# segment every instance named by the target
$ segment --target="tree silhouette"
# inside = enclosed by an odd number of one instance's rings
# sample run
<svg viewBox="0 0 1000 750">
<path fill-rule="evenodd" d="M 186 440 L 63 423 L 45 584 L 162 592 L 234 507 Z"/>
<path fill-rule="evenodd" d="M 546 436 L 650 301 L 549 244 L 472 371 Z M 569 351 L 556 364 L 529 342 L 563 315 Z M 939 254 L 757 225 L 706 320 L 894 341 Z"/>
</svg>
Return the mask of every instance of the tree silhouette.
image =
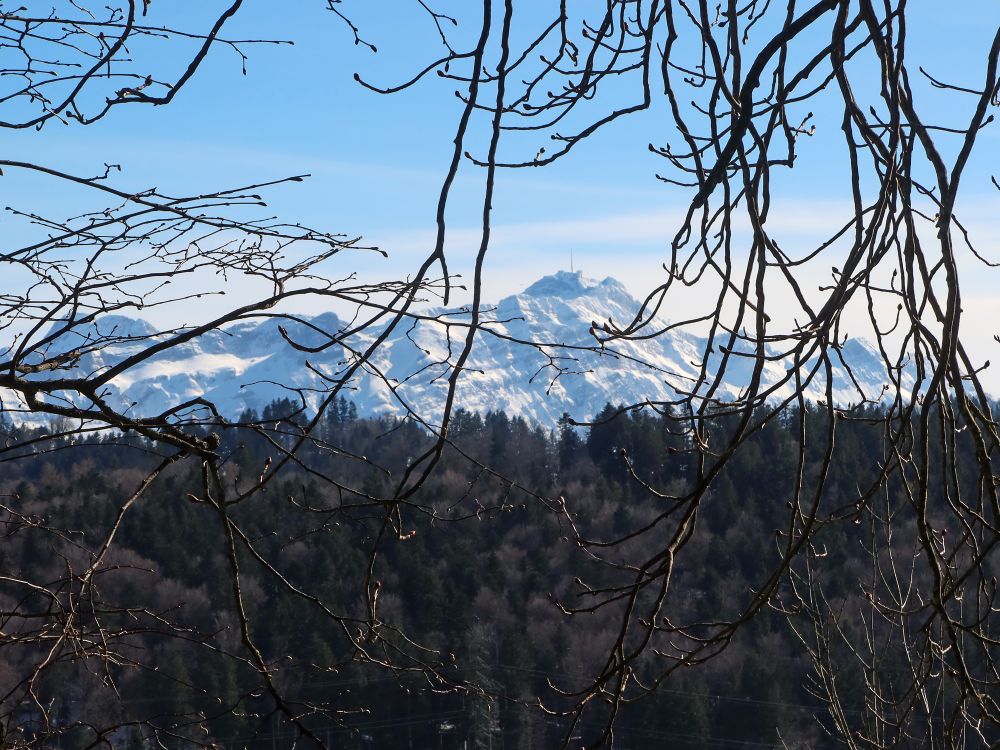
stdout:
<svg viewBox="0 0 1000 750">
<path fill-rule="evenodd" d="M 210 711 L 256 716 L 258 734 L 328 744 L 313 728 L 317 715 L 345 728 L 358 706 L 346 687 L 310 693 L 309 685 L 344 674 L 423 676 L 430 690 L 490 691 L 458 676 L 444 644 L 416 642 L 383 611 L 386 551 L 413 538 L 416 521 L 471 522 L 506 511 L 509 492 L 528 492 L 538 512 L 559 518 L 578 548 L 583 574 L 555 597 L 571 621 L 599 617 L 611 634 L 602 658 L 583 682 L 564 669 L 541 708 L 562 721 L 562 744 L 610 745 L 619 714 L 669 683 L 680 670 L 721 658 L 738 634 L 776 611 L 787 617 L 815 668 L 814 692 L 829 714 L 825 726 L 849 747 L 990 746 L 1000 733 L 995 561 L 1000 516 L 995 409 L 980 379 L 984 364 L 964 344 L 962 285 L 970 260 L 991 267 L 960 215 L 960 195 L 999 97 L 1000 26 L 989 16 L 969 20 L 997 29 L 965 81 L 948 82 L 918 63 L 909 32 L 915 13 L 905 0 L 816 0 L 812 2 L 615 0 L 595 4 L 469 2 L 445 13 L 428 0 L 411 5 L 428 18 L 427 59 L 395 83 L 358 82 L 383 95 L 422 85 L 449 86 L 462 101 L 435 211 L 437 234 L 425 259 L 377 285 L 329 278 L 324 264 L 335 256 L 370 251 L 359 240 L 249 215 L 273 182 L 187 196 L 114 187 L 114 166 L 97 176 L 75 175 L 54 166 L 0 158 L 4 178 L 26 172 L 104 201 L 97 209 L 66 219 L 9 211 L 33 237 L 0 255 L 21 286 L 0 298 L 0 383 L 6 412 L 52 417 L 49 429 L 26 434 L 5 419 L 2 461 L 26 463 L 102 435 L 102 455 L 142 454 L 142 476 L 122 472 L 114 507 L 88 537 L 67 524 L 56 475 L 5 490 L 2 523 L 29 567 L 4 574 L 0 586 L 5 671 L 0 696 L 3 743 L 47 746 L 63 735 L 87 745 L 149 739 L 165 744 L 201 742 L 198 726 Z M 496 183 L 501 169 L 533 170 L 585 154 L 587 140 L 648 110 L 665 123 L 648 150 L 664 164 L 659 179 L 684 196 L 683 215 L 665 241 L 662 273 L 629 321 L 594 321 L 588 346 L 513 338 L 483 304 L 484 263 L 490 248 Z M 702 338 L 693 377 L 655 371 L 678 393 L 674 400 L 625 404 L 600 413 L 589 447 L 600 466 L 616 439 L 655 434 L 666 457 L 613 445 L 616 464 L 648 505 L 621 513 L 610 528 L 594 529 L 569 492 L 555 499 L 506 477 L 458 437 L 483 422 L 460 409 L 459 384 L 478 338 L 501 336 L 539 353 L 547 378 L 575 377 L 572 358 L 582 350 L 627 357 L 629 344 L 683 330 Z M 57 1 L 43 13 L 0 8 L 1 127 L 89 126 L 125 105 L 169 105 L 217 46 L 243 52 L 267 41 L 226 39 L 238 0 L 197 33 L 149 21 L 161 3 Z M 344 352 L 340 370 L 322 373 L 320 393 L 290 390 L 287 400 L 234 424 L 201 396 L 157 414 L 113 400 L 111 386 L 162 354 L 236 322 L 274 317 L 290 350 Z M 211 573 L 233 622 L 218 624 L 177 609 L 163 589 L 137 601 L 144 561 L 117 559 L 116 536 L 155 487 L 174 499 L 163 526 L 209 532 L 225 563 Z M 678 581 L 703 514 L 721 534 L 727 519 L 711 517 L 708 506 L 750 462 L 764 470 L 776 454 L 787 460 L 769 499 L 759 499 L 742 526 L 770 545 L 748 590 L 732 591 L 721 613 L 702 616 Z M 139 647 L 147 633 L 223 655 L 255 685 L 241 694 L 228 684 L 211 709 L 195 706 L 194 674 L 178 669 L 167 701 L 188 718 L 170 721 L 116 695 L 118 669 L 164 672 L 177 656 L 167 647 Z M 785 243 L 778 220 L 790 208 L 783 183 L 807 193 L 816 173 L 793 170 L 815 155 L 803 144 L 812 137 L 837 150 L 846 174 L 838 190 L 847 205 L 837 229 L 808 248 Z M 127 327 L 113 314 L 190 302 L 166 282 L 205 273 L 251 277 L 270 292 L 203 323 L 162 331 Z M 448 341 L 442 404 L 434 414 L 418 414 L 375 356 L 393 330 L 432 327 Z M 479 166 L 483 191 L 468 314 L 428 316 L 419 311 L 427 299 L 452 300 L 448 211 L 461 164 Z M 335 595 L 294 567 L 294 549 L 275 543 L 246 508 L 293 514 L 297 539 L 354 534 L 338 551 L 350 597 Z M 379 380 L 416 430 L 392 443 L 400 424 L 384 423 L 385 461 L 357 451 L 344 437 L 375 445 L 376 422 L 344 430 L 343 396 L 361 376 Z M 328 660 L 282 671 L 278 646 L 257 636 L 272 615 L 294 628 L 307 613 L 328 630 Z M 884 364 L 885 389 L 866 393 L 852 371 L 848 322 L 858 311 Z M 357 311 L 350 322 L 328 331 L 280 307 L 299 298 L 336 299 Z M 328 0 L 327 7 L 364 51 L 379 27 L 364 4 Z M 52 681 L 68 673 L 92 690 L 80 701 L 118 701 L 89 717 L 57 705 Z M 845 584 L 831 540 L 856 537 L 861 528 L 869 568 Z M 450 475 L 454 498 L 420 494 L 441 463 L 454 454 L 468 459 L 472 477 Z M 174 77 L 158 73 L 143 43 L 195 42 Z M 865 431 L 870 472 L 845 477 L 837 437 Z M 552 463 L 564 471 L 587 453 L 566 419 Z M 510 423 L 487 416 L 495 440 L 512 448 Z M 795 445 L 769 438 L 777 425 L 795 428 Z M 93 364 L 95 356 L 112 349 L 129 353 L 111 365 Z M 265 593 L 278 609 L 258 611 Z M 348 465 L 369 472 L 357 484 Z"/>
<path fill-rule="evenodd" d="M 962 341 L 961 255 L 991 266 L 958 216 L 959 190 L 998 99 L 999 26 L 965 81 L 948 82 L 911 60 L 918 55 L 908 33 L 914 12 L 906 2 L 819 0 L 811 3 L 618 1 L 583 8 L 560 2 L 534 14 L 510 0 L 479 5 L 456 19 L 437 14 L 441 56 L 402 85 L 411 86 L 435 75 L 456 87 L 466 105 L 456 142 L 469 137 L 468 118 L 480 114 L 484 137 L 463 150 L 482 169 L 486 192 L 481 257 L 487 248 L 490 196 L 498 168 L 536 169 L 576 154 L 598 131 L 655 106 L 667 122 L 651 151 L 664 160 L 663 182 L 687 190 L 686 210 L 665 247 L 662 282 L 650 291 L 630 322 L 594 321 L 594 341 L 608 348 L 682 329 L 704 334 L 699 373 L 694 379 L 672 378 L 677 400 L 634 405 L 658 410 L 687 441 L 678 454 L 695 469 L 684 487 L 656 488 L 624 451 L 620 458 L 639 485 L 662 500 L 662 510 L 649 523 L 622 536 L 576 537 L 584 551 L 631 575 L 616 585 L 592 588 L 585 583 L 565 607 L 572 615 L 612 608 L 619 618 L 618 635 L 602 669 L 587 687 L 567 693 L 575 701 L 567 741 L 594 706 L 606 706 L 605 730 L 593 744 L 609 743 L 620 706 L 655 689 L 678 669 L 720 655 L 740 628 L 771 607 L 814 623 L 806 642 L 820 676 L 817 689 L 847 745 L 882 747 L 932 739 L 954 746 L 995 738 L 998 715 L 993 631 L 995 592 L 990 562 L 997 540 L 996 422 L 980 376 L 984 366 Z M 792 408 L 800 424 L 797 467 L 779 491 L 787 512 L 774 542 L 776 556 L 755 586 L 720 621 L 688 622 L 674 618 L 672 577 L 713 483 L 754 435 Z M 841 191 L 849 205 L 839 229 L 811 248 L 785 248 L 773 220 L 787 210 L 775 184 L 812 154 L 801 144 L 819 130 L 843 134 L 838 150 L 848 167 Z M 824 594 L 826 550 L 815 541 L 822 528 L 858 521 L 870 528 L 871 578 L 852 587 L 865 613 L 856 634 L 847 632 L 836 614 L 844 604 Z M 884 436 L 872 453 L 873 475 L 856 485 L 852 503 L 830 508 L 836 437 L 856 420 L 881 422 Z M 851 370 L 846 322 L 853 307 L 863 310 L 886 372 L 883 392 L 864 393 Z M 859 714 L 846 711 L 836 683 L 836 641 L 860 662 L 869 695 Z M 694 284 L 706 293 L 700 309 L 671 303 Z M 809 267 L 836 264 L 818 293 L 810 289 Z M 661 540 L 648 557 L 629 554 L 641 535 Z M 961 480 L 960 463 L 974 462 L 978 480 Z M 652 677 L 637 667 L 651 658 L 661 666 Z M 894 661 L 891 681 L 879 666 L 883 657 Z M 875 643 L 892 643 L 901 650 L 891 657 Z M 668 324 L 659 313 L 685 309 Z M 361 81 L 386 94 L 399 88 Z M 875 401 L 888 406 L 876 415 L 868 407 Z M 568 497 L 566 520 L 576 523 Z M 980 18 L 993 31 L 996 18 Z"/>
</svg>

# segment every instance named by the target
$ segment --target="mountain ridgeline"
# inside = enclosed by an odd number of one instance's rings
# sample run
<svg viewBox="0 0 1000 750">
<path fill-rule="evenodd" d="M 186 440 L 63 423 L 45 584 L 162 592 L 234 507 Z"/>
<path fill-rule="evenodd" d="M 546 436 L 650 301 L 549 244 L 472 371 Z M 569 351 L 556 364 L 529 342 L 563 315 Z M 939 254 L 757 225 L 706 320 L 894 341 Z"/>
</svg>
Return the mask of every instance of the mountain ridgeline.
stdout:
<svg viewBox="0 0 1000 750">
<path fill-rule="evenodd" d="M 578 273 L 558 272 L 530 284 L 524 291 L 485 308 L 484 323 L 459 384 L 457 403 L 470 412 L 503 411 L 547 428 L 555 427 L 563 412 L 586 421 L 606 402 L 623 403 L 670 401 L 696 381 L 707 341 L 675 328 L 653 338 L 619 343 L 600 350 L 589 330 L 592 323 L 630 321 L 641 306 L 616 279 L 591 280 Z M 199 396 L 213 403 L 224 417 L 234 419 L 249 408 L 258 412 L 275 399 L 292 398 L 312 409 L 353 359 L 338 343 L 310 353 L 289 344 L 289 339 L 309 349 L 328 344 L 347 326 L 333 312 L 295 320 L 268 316 L 212 331 L 164 351 L 112 379 L 104 395 L 109 402 L 128 405 L 131 415 L 156 415 Z M 457 355 L 454 330 L 446 331 L 441 319 L 459 326 L 470 318 L 466 310 L 431 309 L 427 315 L 443 317 L 399 326 L 344 389 L 362 416 L 402 415 L 406 405 L 434 422 L 443 404 L 448 373 Z M 61 336 L 50 346 L 68 351 L 83 346 L 86 353 L 75 359 L 69 375 L 95 374 L 166 338 L 145 321 L 109 314 Z M 885 366 L 877 351 L 861 339 L 849 339 L 840 349 L 852 372 L 835 362 L 833 376 L 835 401 L 842 404 L 860 402 L 859 388 L 867 399 L 879 400 L 887 381 Z M 753 358 L 737 356 L 728 365 L 725 380 L 714 397 L 725 400 L 738 394 L 749 380 Z M 775 383 L 785 376 L 788 369 L 779 357 L 766 362 L 763 382 Z M 46 416 L 12 410 L 13 421 L 44 424 Z M 351 341 L 356 352 L 382 332 L 377 327 Z M 809 395 L 823 399 L 823 386 L 814 381 Z M 98 348 L 88 345 L 101 339 L 108 342 Z M 528 346 L 518 341 L 536 342 L 543 346 Z M 792 392 L 789 384 L 777 396 Z"/>
</svg>

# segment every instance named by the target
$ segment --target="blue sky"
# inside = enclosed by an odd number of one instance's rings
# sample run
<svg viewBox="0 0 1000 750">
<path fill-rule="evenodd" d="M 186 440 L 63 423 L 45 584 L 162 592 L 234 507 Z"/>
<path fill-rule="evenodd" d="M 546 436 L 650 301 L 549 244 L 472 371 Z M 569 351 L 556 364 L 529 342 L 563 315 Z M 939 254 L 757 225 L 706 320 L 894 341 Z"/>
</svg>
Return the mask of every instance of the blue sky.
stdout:
<svg viewBox="0 0 1000 750">
<path fill-rule="evenodd" d="M 274 211 L 283 218 L 358 236 L 389 250 L 390 260 L 364 259 L 358 268 L 365 274 L 395 276 L 417 266 L 432 239 L 434 206 L 447 163 L 459 105 L 450 83 L 434 80 L 392 97 L 364 91 L 352 78 L 356 70 L 377 83 L 397 82 L 429 59 L 428 47 L 437 35 L 428 19 L 403 0 L 348 0 L 337 7 L 356 14 L 364 36 L 379 45 L 378 55 L 353 44 L 353 34 L 316 0 L 279 3 L 249 0 L 227 33 L 231 36 L 295 40 L 295 45 L 245 45 L 250 60 L 244 77 L 239 56 L 222 47 L 169 108 L 121 107 L 107 119 L 86 129 L 52 123 L 40 133 L 6 133 L 7 144 L 18 156 L 92 175 L 106 162 L 121 163 L 123 185 L 200 190 L 309 172 L 310 181 L 276 189 L 267 196 Z M 578 269 L 593 277 L 616 276 L 639 295 L 654 285 L 686 196 L 653 178 L 665 163 L 648 152 L 647 142 L 665 143 L 671 135 L 658 108 L 604 130 L 564 161 L 547 168 L 501 173 L 495 205 L 496 237 L 487 264 L 487 300 L 514 293 L 544 274 L 568 267 L 571 249 Z M 797 169 L 777 183 L 773 225 L 785 248 L 814 244 L 850 208 L 843 193 L 844 157 L 838 129 L 840 112 L 817 108 L 818 135 L 803 142 Z M 977 1 L 957 4 L 913 3 L 910 24 L 911 54 L 938 76 L 973 86 L 982 79 L 982 59 L 1000 15 L 995 3 Z M 1000 255 L 1000 232 L 996 218 L 997 192 L 989 183 L 990 170 L 1000 163 L 1000 142 L 995 127 L 983 134 L 963 189 L 964 205 L 983 249 Z M 449 249 L 455 269 L 468 272 L 482 190 L 479 169 L 463 165 L 449 218 L 454 229 Z M 969 343 L 986 358 L 994 348 L 990 323 L 1000 317 L 992 275 L 973 270 L 965 283 Z M 43 182 L 9 175 L 3 179 L 3 202 L 19 206 L 59 203 Z M 219 3 L 154 0 L 150 10 L 192 29 Z M 923 85 L 918 90 L 933 115 L 960 120 L 967 100 L 944 97 Z M 549 4 L 540 0 L 517 6 L 529 22 Z M 439 5 L 467 11 L 478 4 L 449 0 Z M 152 50 L 154 63 L 169 68 L 173 59 Z M 77 208 L 66 196 L 66 210 Z"/>
</svg>

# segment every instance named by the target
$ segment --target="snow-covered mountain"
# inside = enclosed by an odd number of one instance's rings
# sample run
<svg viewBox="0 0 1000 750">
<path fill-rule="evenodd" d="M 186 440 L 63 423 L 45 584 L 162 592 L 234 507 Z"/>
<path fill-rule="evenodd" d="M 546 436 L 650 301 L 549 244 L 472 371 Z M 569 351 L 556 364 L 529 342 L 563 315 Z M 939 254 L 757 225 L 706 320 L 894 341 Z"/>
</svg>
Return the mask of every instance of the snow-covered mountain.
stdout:
<svg viewBox="0 0 1000 750">
<path fill-rule="evenodd" d="M 457 404 L 471 411 L 503 410 L 552 427 L 564 412 L 586 420 L 608 403 L 673 400 L 696 379 L 706 341 L 680 331 L 596 351 L 589 330 L 592 321 L 629 321 L 640 305 L 616 279 L 590 280 L 577 273 L 561 272 L 545 277 L 489 309 L 459 386 Z M 315 348 L 343 329 L 345 323 L 329 312 L 307 319 L 309 325 L 278 318 L 236 324 L 166 350 L 113 379 L 106 398 L 142 416 L 157 414 L 200 395 L 216 404 L 222 414 L 233 419 L 249 408 L 259 412 L 274 399 L 304 397 L 313 408 L 352 359 L 339 344 L 310 353 L 291 346 L 281 332 L 305 348 Z M 437 310 L 453 325 L 449 331 L 435 322 L 400 325 L 376 351 L 369 364 L 382 375 L 361 371 L 343 394 L 353 400 L 361 414 L 404 413 L 403 402 L 432 422 L 440 412 L 448 375 L 466 334 L 467 312 Z M 71 349 L 88 340 L 110 337 L 110 343 L 84 355 L 74 366 L 76 374 L 94 373 L 112 366 L 160 339 L 146 321 L 106 315 L 90 330 L 78 330 L 58 342 L 60 348 Z M 879 398 L 887 377 L 879 354 L 863 340 L 849 340 L 842 350 L 867 398 Z M 734 358 L 716 398 L 724 400 L 737 396 L 750 374 L 751 359 Z M 834 372 L 835 400 L 845 404 L 859 401 L 859 394 L 842 366 Z M 787 364 L 773 360 L 765 371 L 765 382 L 776 383 L 786 374 Z M 371 331 L 350 340 L 356 352 L 363 349 L 379 331 Z M 30 415 L 11 413 L 16 421 L 37 421 Z M 815 384 L 812 394 L 822 398 L 822 384 Z M 534 341 L 540 346 L 529 346 L 516 341 Z"/>
</svg>

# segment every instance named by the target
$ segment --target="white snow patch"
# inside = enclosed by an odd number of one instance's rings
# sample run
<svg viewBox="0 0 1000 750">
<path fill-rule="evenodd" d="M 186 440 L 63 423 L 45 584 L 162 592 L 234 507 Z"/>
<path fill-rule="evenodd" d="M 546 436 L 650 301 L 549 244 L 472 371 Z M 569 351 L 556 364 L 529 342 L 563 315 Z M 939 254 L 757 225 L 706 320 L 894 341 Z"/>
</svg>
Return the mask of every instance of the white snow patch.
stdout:
<svg viewBox="0 0 1000 750">
<path fill-rule="evenodd" d="M 128 371 L 114 378 L 111 382 L 120 389 L 126 389 L 138 382 L 182 375 L 203 376 L 216 374 L 222 371 L 230 371 L 235 376 L 239 376 L 254 365 L 268 358 L 268 356 L 243 358 L 230 354 L 209 354 L 203 353 L 185 359 L 156 361 Z"/>
</svg>

